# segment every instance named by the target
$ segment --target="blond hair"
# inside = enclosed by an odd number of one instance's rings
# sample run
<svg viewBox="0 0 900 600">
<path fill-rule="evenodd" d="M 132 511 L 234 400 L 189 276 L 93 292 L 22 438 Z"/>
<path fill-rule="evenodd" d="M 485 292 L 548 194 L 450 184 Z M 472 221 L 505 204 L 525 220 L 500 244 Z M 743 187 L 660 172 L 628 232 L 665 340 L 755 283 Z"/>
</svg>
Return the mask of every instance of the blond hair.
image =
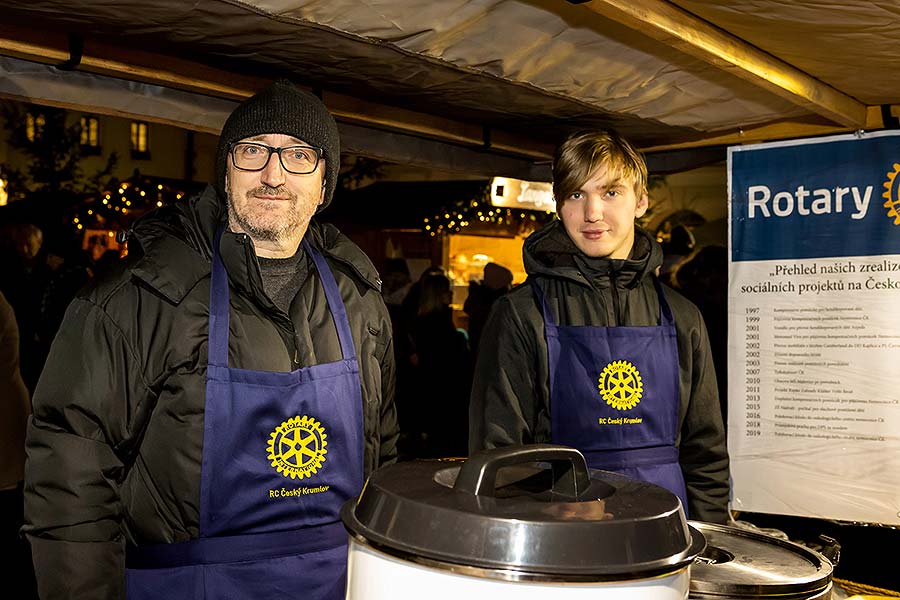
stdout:
<svg viewBox="0 0 900 600">
<path fill-rule="evenodd" d="M 596 130 L 574 133 L 558 146 L 554 155 L 552 171 L 553 177 L 553 192 L 557 203 L 562 202 L 583 185 L 604 165 L 610 171 L 613 179 L 627 179 L 633 182 L 635 195 L 639 198 L 646 193 L 648 176 L 646 164 L 642 156 L 633 148 L 629 142 L 612 130 Z"/>
</svg>

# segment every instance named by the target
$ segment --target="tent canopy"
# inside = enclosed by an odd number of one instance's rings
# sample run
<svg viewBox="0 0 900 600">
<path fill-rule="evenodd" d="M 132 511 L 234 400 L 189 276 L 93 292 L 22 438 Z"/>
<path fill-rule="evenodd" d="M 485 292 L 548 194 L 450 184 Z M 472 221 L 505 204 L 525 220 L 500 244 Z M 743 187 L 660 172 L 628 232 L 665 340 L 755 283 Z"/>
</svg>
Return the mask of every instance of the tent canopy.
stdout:
<svg viewBox="0 0 900 600">
<path fill-rule="evenodd" d="M 0 38 L 0 74 L 0 95 L 75 107 L 90 104 L 116 114 L 135 114 L 204 131 L 217 131 L 234 103 L 277 77 L 287 77 L 319 94 L 341 123 L 345 147 L 360 154 L 463 171 L 546 179 L 551 147 L 570 131 L 592 127 L 614 127 L 642 148 L 659 170 L 675 170 L 715 159 L 728 144 L 897 126 L 900 101 L 900 72 L 893 66 L 900 35 L 900 6 L 889 0 L 870 2 L 825 0 L 785 3 L 778 0 L 707 1 L 697 0 L 593 0 L 586 2 L 554 0 L 200 0 L 117 1 L 6 0 Z"/>
</svg>

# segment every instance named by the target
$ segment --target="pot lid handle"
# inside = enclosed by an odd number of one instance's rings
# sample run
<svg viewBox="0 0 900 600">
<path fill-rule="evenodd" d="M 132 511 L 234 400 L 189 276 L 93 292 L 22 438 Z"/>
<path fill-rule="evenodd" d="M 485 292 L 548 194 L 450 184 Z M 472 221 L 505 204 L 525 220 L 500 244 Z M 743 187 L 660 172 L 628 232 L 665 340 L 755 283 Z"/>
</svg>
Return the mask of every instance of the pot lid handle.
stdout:
<svg viewBox="0 0 900 600">
<path fill-rule="evenodd" d="M 549 463 L 552 470 L 553 482 L 552 493 L 572 498 L 576 498 L 585 492 L 591 484 L 590 474 L 584 457 L 578 450 L 569 447 L 547 444 L 534 444 L 523 446 L 513 446 L 479 451 L 471 455 L 462 466 L 454 485 L 454 490 L 478 496 L 495 496 L 497 473 L 501 468 L 528 463 L 541 462 Z"/>
</svg>

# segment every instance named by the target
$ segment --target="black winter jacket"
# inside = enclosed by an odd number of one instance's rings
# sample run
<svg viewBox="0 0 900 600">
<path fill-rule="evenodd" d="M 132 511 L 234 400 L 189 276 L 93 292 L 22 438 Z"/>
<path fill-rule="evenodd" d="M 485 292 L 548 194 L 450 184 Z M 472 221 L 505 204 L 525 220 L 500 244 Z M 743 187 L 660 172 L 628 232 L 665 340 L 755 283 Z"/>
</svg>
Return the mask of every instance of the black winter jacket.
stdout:
<svg viewBox="0 0 900 600">
<path fill-rule="evenodd" d="M 550 398 L 547 348 L 543 317 L 527 282 L 496 301 L 482 336 L 470 404 L 470 450 L 520 444 L 551 442 Z M 658 326 L 660 311 L 658 297 L 652 278 L 662 262 L 662 248 L 642 229 L 636 228 L 633 260 L 587 259 L 569 239 L 560 221 L 555 221 L 527 239 L 522 252 L 529 279 L 536 279 L 543 288 L 550 308 L 558 317 L 560 325 L 623 326 Z M 729 462 L 714 369 L 706 328 L 697 307 L 667 286 L 664 291 L 675 317 L 679 360 L 681 401 L 679 438 L 676 442 L 687 487 L 690 518 L 720 523 L 728 521 Z"/>
<path fill-rule="evenodd" d="M 203 437 L 211 249 L 216 228 L 226 218 L 223 203 L 211 186 L 201 195 L 184 204 L 154 212 L 135 223 L 129 242 L 129 256 L 121 267 L 82 291 L 69 307 L 34 396 L 34 414 L 27 437 L 26 532 L 32 547 L 42 598 L 124 599 L 124 545 L 185 541 L 198 536 L 200 475 Z M 219 247 L 231 284 L 231 326 L 229 367 L 282 372 L 341 359 L 339 342 L 321 282 L 308 256 L 308 274 L 287 315 L 265 295 L 252 241 L 245 234 L 224 233 Z M 396 457 L 397 422 L 394 401 L 395 379 L 391 327 L 375 269 L 363 253 L 332 226 L 312 223 L 305 237 L 322 252 L 333 271 L 346 307 L 360 368 L 364 420 L 365 474 Z"/>
</svg>

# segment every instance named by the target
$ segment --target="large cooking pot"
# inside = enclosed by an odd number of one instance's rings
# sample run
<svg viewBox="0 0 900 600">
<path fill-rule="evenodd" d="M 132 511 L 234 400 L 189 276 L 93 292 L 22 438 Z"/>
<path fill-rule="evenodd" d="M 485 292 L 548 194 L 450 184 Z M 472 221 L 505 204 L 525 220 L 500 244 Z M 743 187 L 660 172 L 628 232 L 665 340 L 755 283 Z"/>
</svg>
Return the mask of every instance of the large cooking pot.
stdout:
<svg viewBox="0 0 900 600">
<path fill-rule="evenodd" d="M 690 599 L 727 600 L 753 598 L 777 598 L 781 600 L 827 600 L 831 598 L 833 565 L 821 554 L 804 546 L 768 535 L 731 526 L 690 521 L 690 525 L 702 532 L 708 544 L 693 566 L 690 587 Z"/>
<path fill-rule="evenodd" d="M 358 500 L 347 501 L 341 515 L 350 536 L 347 598 L 351 600 L 441 600 L 582 598 L 603 596 L 604 600 L 684 600 L 688 594 L 691 565 L 706 545 L 701 532 L 688 525 L 678 497 L 663 488 L 602 471 L 589 471 L 581 452 L 564 446 L 532 445 L 478 452 L 467 460 L 417 461 L 398 463 L 378 470 L 369 478 Z"/>
</svg>

